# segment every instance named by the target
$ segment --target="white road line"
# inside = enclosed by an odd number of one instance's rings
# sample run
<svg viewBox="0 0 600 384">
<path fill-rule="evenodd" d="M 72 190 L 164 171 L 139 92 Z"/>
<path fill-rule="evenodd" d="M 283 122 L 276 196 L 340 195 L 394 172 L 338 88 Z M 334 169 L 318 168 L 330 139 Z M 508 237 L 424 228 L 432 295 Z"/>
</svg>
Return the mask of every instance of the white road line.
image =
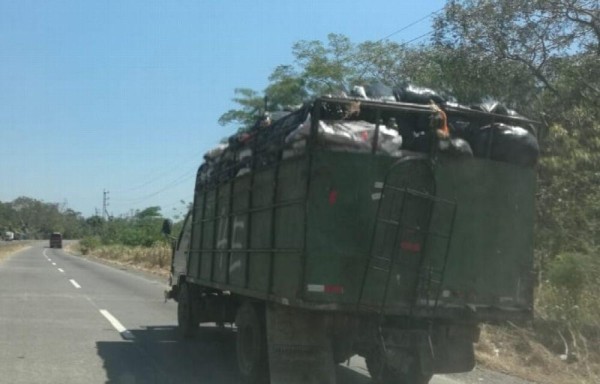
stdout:
<svg viewBox="0 0 600 384">
<path fill-rule="evenodd" d="M 46 249 L 44 249 L 43 252 L 42 251 L 44 257 L 48 259 L 48 256 L 46 254 Z"/>
<path fill-rule="evenodd" d="M 49 257 L 48 260 L 49 262 L 53 262 L 52 261 Z"/>
<path fill-rule="evenodd" d="M 78 289 L 82 287 L 73 279 L 68 280 L 71 282 L 74 287 Z"/>
<path fill-rule="evenodd" d="M 56 266 L 56 263 L 54 262 L 51 263 L 53 264 L 51 265 Z"/>
<path fill-rule="evenodd" d="M 64 270 L 62 268 L 58 268 L 58 270 L 62 273 L 64 273 Z"/>
<path fill-rule="evenodd" d="M 132 333 L 128 330 L 111 314 L 107 310 L 101 309 L 100 308 L 100 312 L 111 324 L 120 334 L 124 339 L 130 340 L 134 339 L 134 337 Z"/>
</svg>

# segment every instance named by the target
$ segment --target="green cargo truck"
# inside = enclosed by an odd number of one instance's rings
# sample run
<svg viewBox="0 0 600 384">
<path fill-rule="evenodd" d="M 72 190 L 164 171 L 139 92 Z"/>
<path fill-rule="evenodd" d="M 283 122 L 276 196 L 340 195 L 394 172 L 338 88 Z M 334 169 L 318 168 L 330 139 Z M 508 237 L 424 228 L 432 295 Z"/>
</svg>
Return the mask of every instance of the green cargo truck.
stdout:
<svg viewBox="0 0 600 384">
<path fill-rule="evenodd" d="M 469 371 L 474 367 L 473 343 L 478 340 L 478 323 L 508 320 L 523 321 L 532 317 L 533 228 L 535 179 L 533 167 L 442 151 L 440 142 L 430 129 L 425 151 L 406 150 L 382 151 L 383 136 L 390 126 L 399 131 L 421 126 L 438 116 L 435 108 L 425 105 L 324 97 L 285 117 L 238 138 L 199 169 L 193 205 L 174 252 L 169 297 L 178 301 L 179 330 L 189 337 L 202 322 L 235 323 L 237 328 L 237 358 L 242 377 L 248 382 L 299 383 L 335 383 L 335 365 L 357 354 L 364 357 L 373 380 L 383 383 L 427 383 L 433 374 Z M 497 122 L 527 124 L 525 119 L 456 107 L 444 106 L 446 116 L 480 126 Z M 350 145 L 343 133 L 327 141 L 328 127 L 354 123 L 371 124 L 372 130 L 358 135 L 366 142 Z M 486 143 L 492 156 L 493 134 Z"/>
</svg>

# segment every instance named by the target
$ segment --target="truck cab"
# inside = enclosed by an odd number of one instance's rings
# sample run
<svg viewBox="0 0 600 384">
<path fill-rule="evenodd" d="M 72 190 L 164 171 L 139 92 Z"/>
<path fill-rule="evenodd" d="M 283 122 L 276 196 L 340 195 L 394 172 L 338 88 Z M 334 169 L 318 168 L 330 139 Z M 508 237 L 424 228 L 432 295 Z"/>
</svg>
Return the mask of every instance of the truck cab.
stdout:
<svg viewBox="0 0 600 384">
<path fill-rule="evenodd" d="M 167 298 L 176 298 L 179 282 L 186 273 L 190 246 L 192 223 L 192 211 L 190 210 L 184 219 L 184 223 L 181 231 L 173 247 L 173 253 L 171 263 L 171 273 L 169 281 L 169 284 L 171 288 L 166 294 Z"/>
</svg>

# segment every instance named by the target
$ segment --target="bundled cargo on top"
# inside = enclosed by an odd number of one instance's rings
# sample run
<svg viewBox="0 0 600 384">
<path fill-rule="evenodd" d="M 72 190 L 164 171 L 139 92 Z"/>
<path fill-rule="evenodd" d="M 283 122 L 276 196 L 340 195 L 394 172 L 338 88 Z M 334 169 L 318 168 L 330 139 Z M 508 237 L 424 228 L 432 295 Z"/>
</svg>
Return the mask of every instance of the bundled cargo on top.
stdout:
<svg viewBox="0 0 600 384">
<path fill-rule="evenodd" d="M 199 170 L 199 182 L 208 184 L 221 182 L 283 159 L 303 154 L 308 141 L 314 134 L 314 143 L 329 150 L 369 153 L 397 157 L 402 157 L 409 152 L 432 153 L 439 151 L 460 156 L 472 156 L 527 166 L 535 165 L 540 154 L 533 121 L 527 119 L 499 103 L 484 103 L 468 107 L 447 101 L 431 89 L 407 86 L 396 89 L 377 83 L 367 87 L 355 87 L 349 96 L 342 93 L 339 97 L 321 97 L 318 112 L 313 111 L 314 101 L 289 112 L 264 113 L 254 125 L 230 137 L 227 141 L 207 152 L 204 157 L 205 161 Z"/>
</svg>

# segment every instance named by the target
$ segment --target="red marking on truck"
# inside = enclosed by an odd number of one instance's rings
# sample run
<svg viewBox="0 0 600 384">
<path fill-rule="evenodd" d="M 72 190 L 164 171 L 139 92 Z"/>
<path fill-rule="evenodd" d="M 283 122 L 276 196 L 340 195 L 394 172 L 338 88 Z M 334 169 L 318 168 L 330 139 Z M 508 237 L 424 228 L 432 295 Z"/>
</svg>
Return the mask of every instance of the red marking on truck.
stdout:
<svg viewBox="0 0 600 384">
<path fill-rule="evenodd" d="M 344 287 L 340 285 L 332 285 L 312 284 L 308 284 L 307 287 L 307 292 L 322 293 L 343 294 L 344 292 Z"/>
<path fill-rule="evenodd" d="M 329 194 L 329 203 L 330 205 L 334 205 L 337 201 L 338 194 L 337 190 L 331 190 Z"/>
<path fill-rule="evenodd" d="M 344 287 L 339 285 L 325 285 L 324 288 L 324 292 L 326 293 L 343 294 L 344 290 Z"/>
<path fill-rule="evenodd" d="M 421 250 L 421 244 L 407 241 L 403 241 L 402 243 L 401 241 L 401 249 L 404 250 L 414 252 L 420 252 Z"/>
</svg>

